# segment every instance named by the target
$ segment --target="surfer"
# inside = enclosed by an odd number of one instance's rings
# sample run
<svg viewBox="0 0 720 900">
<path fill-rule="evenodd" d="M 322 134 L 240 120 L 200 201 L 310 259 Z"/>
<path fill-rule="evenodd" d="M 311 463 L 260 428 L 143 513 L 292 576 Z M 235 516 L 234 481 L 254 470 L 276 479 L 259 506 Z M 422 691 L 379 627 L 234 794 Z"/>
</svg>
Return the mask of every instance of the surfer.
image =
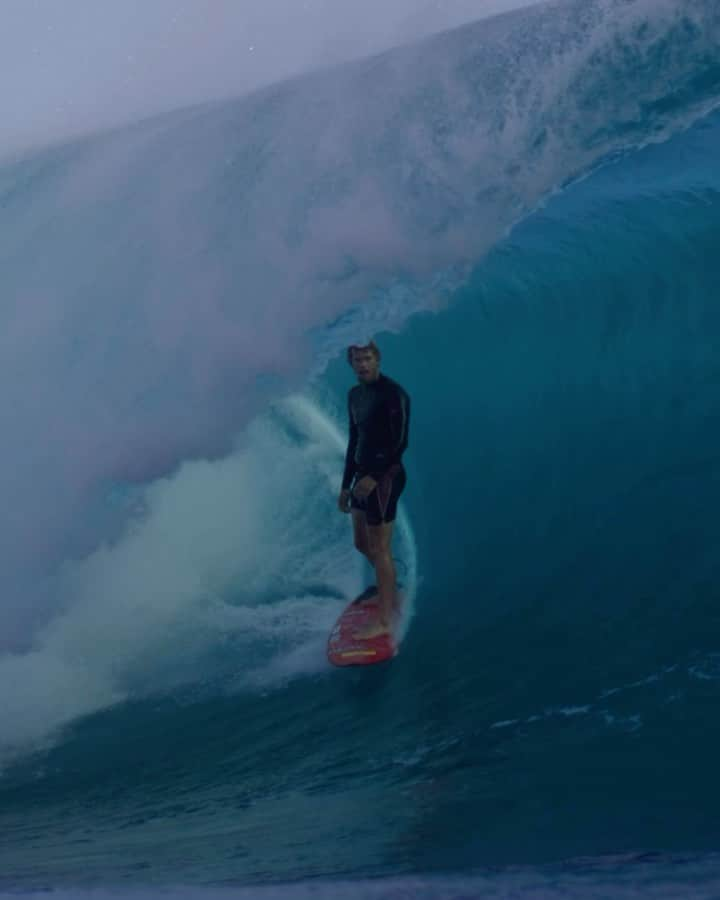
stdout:
<svg viewBox="0 0 720 900">
<path fill-rule="evenodd" d="M 373 341 L 364 346 L 354 345 L 347 349 L 347 358 L 360 382 L 350 390 L 348 396 L 349 437 L 341 490 L 337 503 L 342 512 L 352 514 L 355 548 L 368 559 L 375 569 L 379 599 L 378 621 L 357 632 L 356 638 L 367 639 L 390 633 L 393 609 L 396 602 L 396 573 L 391 551 L 392 535 L 398 500 L 405 486 L 406 474 L 401 459 L 408 443 L 410 399 L 405 390 L 394 380 L 380 373 L 380 350 Z"/>
</svg>

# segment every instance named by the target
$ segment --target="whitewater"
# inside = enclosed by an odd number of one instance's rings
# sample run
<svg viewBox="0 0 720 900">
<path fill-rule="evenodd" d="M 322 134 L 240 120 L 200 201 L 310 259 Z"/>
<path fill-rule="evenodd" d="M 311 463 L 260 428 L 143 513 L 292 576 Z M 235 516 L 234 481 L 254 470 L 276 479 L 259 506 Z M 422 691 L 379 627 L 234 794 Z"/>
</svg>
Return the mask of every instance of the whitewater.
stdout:
<svg viewBox="0 0 720 900">
<path fill-rule="evenodd" d="M 138 897 L 153 896 L 361 897 L 562 896 L 717 896 L 720 665 L 716 512 L 720 495 L 718 308 L 720 209 L 720 8 L 702 0 L 572 0 L 547 3 L 472 24 L 366 59 L 261 89 L 246 98 L 200 105 L 12 158 L 0 164 L 1 373 L 0 526 L 0 893 Z M 383 367 L 414 399 L 407 473 L 395 547 L 412 605 L 401 655 L 389 666 L 365 673 L 332 671 L 323 657 L 326 636 L 340 608 L 368 579 L 336 503 L 346 434 L 347 344 L 373 337 L 383 349 Z"/>
</svg>

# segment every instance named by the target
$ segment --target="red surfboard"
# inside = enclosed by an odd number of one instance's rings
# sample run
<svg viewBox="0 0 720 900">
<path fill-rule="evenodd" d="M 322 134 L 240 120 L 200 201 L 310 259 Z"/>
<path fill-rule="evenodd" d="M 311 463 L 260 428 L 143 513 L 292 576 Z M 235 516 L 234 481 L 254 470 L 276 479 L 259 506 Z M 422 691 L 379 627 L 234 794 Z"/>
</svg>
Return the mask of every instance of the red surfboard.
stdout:
<svg viewBox="0 0 720 900">
<path fill-rule="evenodd" d="M 398 646 L 393 634 L 364 639 L 354 638 L 354 633 L 377 620 L 379 610 L 377 588 L 369 588 L 345 608 L 335 624 L 328 639 L 327 650 L 328 661 L 337 667 L 377 664 L 393 658 L 398 652 Z M 394 620 L 394 627 L 398 628 L 399 614 Z"/>
</svg>

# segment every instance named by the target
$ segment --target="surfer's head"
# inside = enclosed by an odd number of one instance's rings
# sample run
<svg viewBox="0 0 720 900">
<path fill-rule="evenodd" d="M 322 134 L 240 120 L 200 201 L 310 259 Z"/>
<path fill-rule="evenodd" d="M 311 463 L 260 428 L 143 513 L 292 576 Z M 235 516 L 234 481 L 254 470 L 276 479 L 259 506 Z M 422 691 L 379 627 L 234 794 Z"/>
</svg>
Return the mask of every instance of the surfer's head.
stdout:
<svg viewBox="0 0 720 900">
<path fill-rule="evenodd" d="M 374 381 L 378 378 L 379 374 L 380 362 L 381 356 L 380 351 L 374 341 L 370 341 L 367 345 L 351 345 L 347 350 L 347 358 L 349 363 L 355 372 L 359 381 L 366 383 Z"/>
</svg>

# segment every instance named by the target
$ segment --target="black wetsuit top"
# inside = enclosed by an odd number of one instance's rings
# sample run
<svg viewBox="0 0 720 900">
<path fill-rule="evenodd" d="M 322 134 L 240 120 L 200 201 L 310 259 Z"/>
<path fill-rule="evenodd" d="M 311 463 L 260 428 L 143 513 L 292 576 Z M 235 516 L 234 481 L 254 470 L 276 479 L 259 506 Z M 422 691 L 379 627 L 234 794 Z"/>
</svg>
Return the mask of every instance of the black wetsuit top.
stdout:
<svg viewBox="0 0 720 900">
<path fill-rule="evenodd" d="M 361 383 L 352 388 L 348 393 L 349 438 L 342 484 L 343 489 L 349 489 L 354 478 L 369 475 L 379 481 L 392 467 L 400 464 L 402 455 L 407 446 L 410 409 L 410 397 L 397 382 L 381 374 L 376 381 L 367 384 Z"/>
</svg>

